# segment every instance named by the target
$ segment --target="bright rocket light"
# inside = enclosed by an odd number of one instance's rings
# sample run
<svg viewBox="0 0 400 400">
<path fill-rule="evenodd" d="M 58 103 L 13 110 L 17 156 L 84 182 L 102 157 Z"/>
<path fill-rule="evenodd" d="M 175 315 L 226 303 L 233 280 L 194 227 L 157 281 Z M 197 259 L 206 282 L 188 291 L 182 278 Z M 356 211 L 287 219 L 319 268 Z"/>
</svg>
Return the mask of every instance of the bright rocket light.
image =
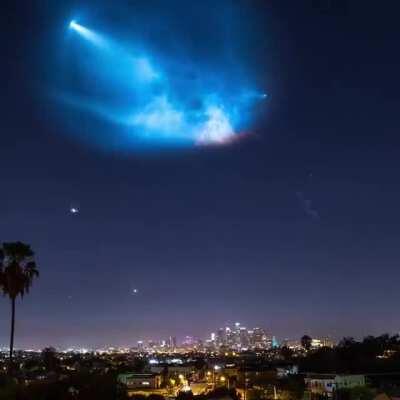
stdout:
<svg viewBox="0 0 400 400">
<path fill-rule="evenodd" d="M 84 38 L 89 41 L 98 46 L 103 46 L 105 45 L 105 41 L 100 35 L 89 29 L 81 25 L 74 20 L 72 20 L 69 25 L 69 28 L 77 32 L 78 33 Z"/>
<path fill-rule="evenodd" d="M 82 87 L 75 85 L 74 90 L 59 92 L 57 96 L 63 103 L 87 114 L 88 118 L 96 118 L 115 125 L 115 129 L 110 133 L 104 132 L 94 140 L 102 140 L 106 146 L 108 141 L 115 143 L 119 135 L 121 145 L 134 145 L 138 142 L 143 143 L 159 143 L 171 145 L 205 145 L 230 143 L 234 138 L 239 137 L 238 131 L 242 131 L 250 112 L 252 104 L 266 98 L 267 94 L 248 87 L 231 87 L 231 81 L 240 82 L 238 78 L 231 79 L 223 74 L 208 73 L 199 65 L 173 59 L 169 60 L 146 52 L 144 45 L 137 50 L 94 31 L 73 20 L 68 26 L 88 43 L 83 47 L 79 47 L 79 40 L 76 44 L 78 51 L 83 51 L 82 56 L 72 57 L 75 67 L 79 69 L 79 75 L 82 79 Z"/>
</svg>

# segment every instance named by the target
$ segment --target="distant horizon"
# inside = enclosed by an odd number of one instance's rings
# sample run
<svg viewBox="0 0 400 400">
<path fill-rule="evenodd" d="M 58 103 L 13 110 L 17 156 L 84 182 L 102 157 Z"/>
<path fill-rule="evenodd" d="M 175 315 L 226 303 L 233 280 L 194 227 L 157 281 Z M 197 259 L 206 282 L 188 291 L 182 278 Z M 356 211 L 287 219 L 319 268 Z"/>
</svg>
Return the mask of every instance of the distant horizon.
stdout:
<svg viewBox="0 0 400 400">
<path fill-rule="evenodd" d="M 24 351 L 30 349 L 39 351 L 44 348 L 49 347 L 53 347 L 58 350 L 77 349 L 87 349 L 92 350 L 103 349 L 112 347 L 119 348 L 137 348 L 138 341 L 142 341 L 146 343 L 149 341 L 158 342 L 158 343 L 164 340 L 168 340 L 170 336 L 176 338 L 177 342 L 177 347 L 182 347 L 182 341 L 188 336 L 196 340 L 200 340 L 204 343 L 210 337 L 201 337 L 197 335 L 193 335 L 189 334 L 180 336 L 172 334 L 168 336 L 152 337 L 141 337 L 131 343 L 112 343 L 112 341 L 94 344 L 96 343 L 89 344 L 89 342 L 70 344 L 56 344 L 55 342 L 51 342 L 41 345 L 25 345 L 21 348 L 18 344 L 18 338 L 15 349 Z M 294 341 L 299 341 L 303 335 L 307 335 L 314 339 L 328 339 L 333 340 L 337 345 L 343 338 L 352 338 L 357 341 L 361 341 L 368 336 L 378 336 L 386 334 L 392 336 L 400 334 L 400 331 L 394 332 L 383 331 L 383 332 L 375 334 L 368 334 L 361 336 L 357 336 L 348 334 L 338 337 L 334 337 L 331 335 L 313 335 L 308 332 L 305 332 L 298 336 L 282 337 L 272 334 L 271 337 L 275 337 L 278 341 L 279 345 L 285 340 Z M 0 347 L 2 349 L 9 348 L 5 341 Z"/>
</svg>

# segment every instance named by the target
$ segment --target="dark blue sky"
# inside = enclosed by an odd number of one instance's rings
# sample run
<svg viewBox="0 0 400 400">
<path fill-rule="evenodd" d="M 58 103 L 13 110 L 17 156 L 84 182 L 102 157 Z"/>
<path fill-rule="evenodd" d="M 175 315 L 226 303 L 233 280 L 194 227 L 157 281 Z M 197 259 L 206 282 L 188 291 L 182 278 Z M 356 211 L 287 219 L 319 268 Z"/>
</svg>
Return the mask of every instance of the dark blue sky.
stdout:
<svg viewBox="0 0 400 400">
<path fill-rule="evenodd" d="M 139 339 L 191 334 L 202 337 L 227 322 L 240 321 L 249 326 L 262 325 L 281 338 L 298 338 L 304 333 L 333 336 L 374 334 L 399 331 L 399 228 L 400 218 L 399 155 L 400 54 L 397 50 L 400 35 L 397 18 L 400 8 L 394 1 L 381 6 L 371 1 L 240 1 L 202 2 L 202 6 L 192 7 L 187 1 L 155 1 L 129 2 L 55 2 L 51 1 L 7 2 L 3 25 L 0 169 L 0 241 L 24 240 L 34 246 L 42 275 L 27 298 L 17 305 L 17 346 L 131 344 Z M 77 113 L 66 114 L 43 93 L 65 70 L 55 70 L 59 38 L 75 13 L 131 36 L 140 31 L 158 48 L 169 52 L 182 48 L 191 61 L 202 60 L 218 65 L 221 46 L 227 46 L 256 84 L 270 94 L 267 102 L 255 110 L 249 135 L 232 145 L 213 148 L 180 149 L 150 153 L 132 151 L 107 152 L 76 139 L 74 128 L 93 134 L 100 126 Z M 0 302 L 0 343 L 8 343 L 8 304 L 6 298 Z M 80 215 L 69 215 L 69 207 L 77 202 Z M 132 288 L 139 288 L 139 295 L 131 295 Z"/>
</svg>

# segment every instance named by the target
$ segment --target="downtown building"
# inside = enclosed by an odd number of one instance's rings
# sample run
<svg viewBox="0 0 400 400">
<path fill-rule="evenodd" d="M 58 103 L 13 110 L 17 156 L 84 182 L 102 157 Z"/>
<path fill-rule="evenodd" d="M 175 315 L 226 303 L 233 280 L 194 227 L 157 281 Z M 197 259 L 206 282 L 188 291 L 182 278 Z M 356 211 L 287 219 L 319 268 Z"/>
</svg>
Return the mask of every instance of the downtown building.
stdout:
<svg viewBox="0 0 400 400">
<path fill-rule="evenodd" d="M 228 326 L 221 328 L 216 332 L 211 333 L 210 339 L 206 341 L 206 347 L 211 350 L 217 350 L 221 351 L 226 350 L 240 351 L 247 350 L 264 350 L 272 348 L 274 343 L 273 338 L 268 335 L 264 329 L 257 327 L 249 330 L 238 322 L 232 326 Z"/>
</svg>

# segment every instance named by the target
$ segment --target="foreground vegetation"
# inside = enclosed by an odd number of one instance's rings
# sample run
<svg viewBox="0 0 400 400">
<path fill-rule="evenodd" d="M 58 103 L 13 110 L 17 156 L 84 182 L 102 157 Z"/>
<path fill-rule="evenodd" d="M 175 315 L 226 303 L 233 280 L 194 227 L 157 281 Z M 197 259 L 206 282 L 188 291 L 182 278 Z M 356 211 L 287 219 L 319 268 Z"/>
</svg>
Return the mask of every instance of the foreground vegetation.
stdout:
<svg viewBox="0 0 400 400">
<path fill-rule="evenodd" d="M 216 362 L 221 364 L 235 362 L 241 365 L 246 359 L 246 368 L 239 374 L 247 373 L 246 386 L 246 400 L 298 400 L 307 398 L 304 378 L 308 373 L 363 374 L 368 375 L 368 386 L 340 390 L 335 393 L 335 400 L 373 400 L 377 394 L 384 392 L 394 396 L 400 394 L 400 340 L 398 336 L 382 335 L 377 337 L 370 336 L 359 342 L 346 337 L 336 347 L 294 352 L 286 348 L 275 349 L 262 354 L 244 353 L 231 360 L 224 355 L 210 359 L 203 355 L 190 354 L 187 358 L 198 360 L 193 364 L 195 369 L 205 372 Z M 115 354 L 70 354 L 58 353 L 52 348 L 46 348 L 40 353 L 25 354 L 17 352 L 16 359 L 18 366 L 13 375 L 0 375 L 0 400 L 81 400 L 85 399 L 112 400 L 127 400 L 127 388 L 118 383 L 117 375 L 124 372 L 149 372 L 149 366 L 146 357 L 138 357 L 135 353 Z M 223 398 L 239 400 L 239 393 L 222 387 L 205 395 L 195 396 L 195 400 L 203 400 Z M 276 369 L 284 365 L 298 365 L 299 369 L 298 374 L 283 376 L 276 375 Z M 178 400 L 192 400 L 193 394 L 187 392 L 179 394 Z M 235 383 L 243 397 L 243 382 L 239 376 Z M 153 394 L 146 400 L 163 400 L 162 396 Z M 390 377 L 390 382 L 385 386 L 384 376 Z M 0 369 L 4 369 L 8 359 L 4 359 Z M 144 396 L 134 396 L 136 400 L 145 400 Z M 257 375 L 254 371 L 263 371 Z"/>
</svg>

